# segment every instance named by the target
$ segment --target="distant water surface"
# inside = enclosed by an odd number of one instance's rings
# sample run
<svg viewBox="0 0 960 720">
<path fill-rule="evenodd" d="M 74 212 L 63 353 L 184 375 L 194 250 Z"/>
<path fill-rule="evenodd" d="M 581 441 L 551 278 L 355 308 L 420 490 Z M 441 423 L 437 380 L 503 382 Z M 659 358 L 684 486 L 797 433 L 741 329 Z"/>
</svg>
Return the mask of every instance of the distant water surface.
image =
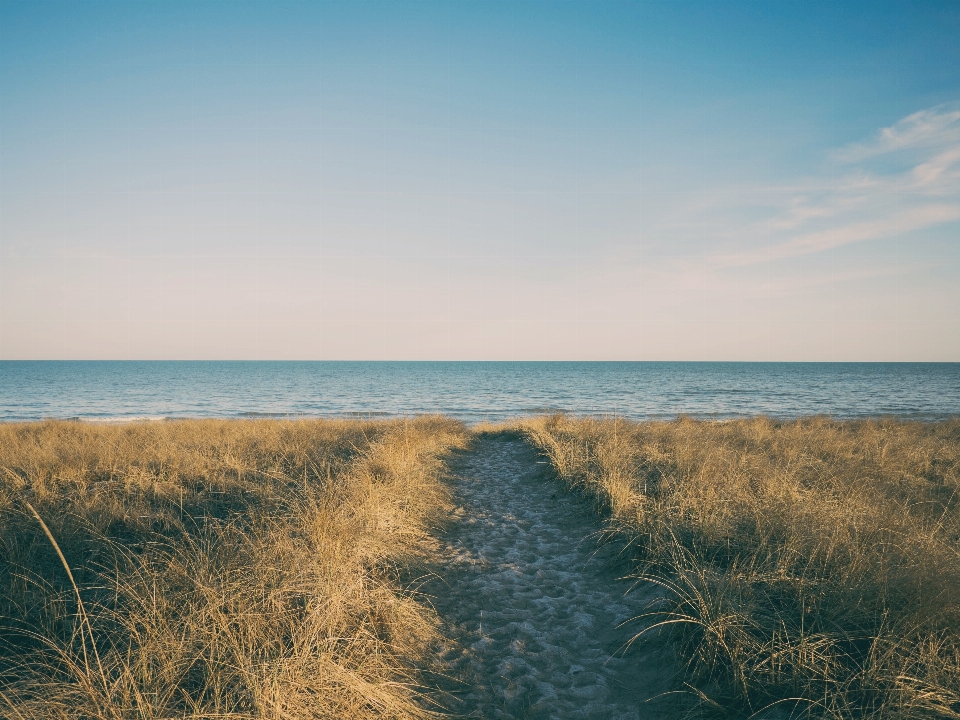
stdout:
<svg viewBox="0 0 960 720">
<path fill-rule="evenodd" d="M 401 416 L 437 412 L 472 422 L 548 412 L 623 416 L 636 419 L 666 419 L 682 414 L 705 418 L 731 418 L 762 414 L 785 418 L 824 413 L 843 418 L 889 415 L 933 419 L 960 414 L 960 363 L 725 363 L 633 362 L 248 362 L 1 361 L 0 366 L 0 421 L 70 418 L 101 420 L 178 417 Z"/>
</svg>

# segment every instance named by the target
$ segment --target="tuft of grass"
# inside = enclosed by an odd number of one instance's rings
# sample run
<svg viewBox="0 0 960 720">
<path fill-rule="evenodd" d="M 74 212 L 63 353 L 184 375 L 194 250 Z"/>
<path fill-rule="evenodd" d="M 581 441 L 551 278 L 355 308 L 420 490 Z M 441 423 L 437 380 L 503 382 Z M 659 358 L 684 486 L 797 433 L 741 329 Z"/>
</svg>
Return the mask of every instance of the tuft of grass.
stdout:
<svg viewBox="0 0 960 720">
<path fill-rule="evenodd" d="M 636 548 L 637 578 L 659 584 L 667 590 L 665 604 L 646 619 L 671 629 L 687 666 L 689 686 L 703 714 L 735 717 L 960 718 L 960 420 L 930 423 L 889 420 L 842 422 L 820 417 L 781 422 L 766 418 L 725 422 L 676 421 L 638 423 L 557 416 L 523 421 L 520 426 L 566 481 L 595 493 L 608 509 L 612 528 Z"/>
<path fill-rule="evenodd" d="M 443 453 L 466 444 L 467 434 L 461 423 L 429 416 L 411 421 L 184 421 L 105 426 L 58 422 L 0 425 L 0 714 L 12 718 L 418 718 L 434 715 L 418 668 L 428 668 L 438 625 L 428 603 L 419 602 L 410 579 L 421 565 L 422 540 L 449 501 L 441 476 Z"/>
</svg>

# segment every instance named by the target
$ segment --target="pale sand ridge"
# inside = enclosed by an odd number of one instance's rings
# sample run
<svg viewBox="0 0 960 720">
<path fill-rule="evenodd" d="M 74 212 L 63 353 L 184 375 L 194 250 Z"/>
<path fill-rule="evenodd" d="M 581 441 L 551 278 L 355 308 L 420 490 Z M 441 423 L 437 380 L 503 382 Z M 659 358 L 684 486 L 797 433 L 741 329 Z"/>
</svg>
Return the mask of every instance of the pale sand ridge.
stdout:
<svg viewBox="0 0 960 720">
<path fill-rule="evenodd" d="M 659 717 L 668 711 L 663 701 L 648 704 L 645 700 L 671 687 L 672 666 L 657 643 L 639 643 L 623 652 L 624 641 L 644 626 L 635 623 L 624 629 L 618 625 L 646 611 L 653 596 L 651 589 L 631 588 L 631 582 L 619 579 L 626 569 L 615 544 L 598 545 L 596 538 L 602 524 L 589 502 L 563 490 L 531 447 L 516 437 L 496 435 L 479 437 L 472 451 L 454 459 L 456 519 L 442 540 L 443 581 L 430 586 L 436 608 L 449 626 L 447 631 L 460 645 L 444 650 L 450 674 L 463 682 L 451 686 L 450 710 L 460 715 L 498 719 L 533 718 L 628 720 Z"/>
</svg>

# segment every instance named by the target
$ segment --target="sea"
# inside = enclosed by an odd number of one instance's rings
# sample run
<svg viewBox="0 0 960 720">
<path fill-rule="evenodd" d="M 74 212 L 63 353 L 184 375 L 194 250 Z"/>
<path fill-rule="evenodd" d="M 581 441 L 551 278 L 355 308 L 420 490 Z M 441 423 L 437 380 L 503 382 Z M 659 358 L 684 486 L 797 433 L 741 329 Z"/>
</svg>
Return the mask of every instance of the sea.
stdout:
<svg viewBox="0 0 960 720">
<path fill-rule="evenodd" d="M 237 418 L 407 417 L 439 412 L 474 424 L 548 412 L 636 419 L 671 419 L 684 415 L 700 418 L 727 419 L 763 414 L 784 419 L 814 415 L 853 418 L 888 416 L 929 420 L 960 416 L 960 363 L 761 363 L 739 362 L 425 362 L 143 361 L 0 361 L 0 421 L 32 421 L 51 418 L 99 422 L 198 417 Z"/>
</svg>

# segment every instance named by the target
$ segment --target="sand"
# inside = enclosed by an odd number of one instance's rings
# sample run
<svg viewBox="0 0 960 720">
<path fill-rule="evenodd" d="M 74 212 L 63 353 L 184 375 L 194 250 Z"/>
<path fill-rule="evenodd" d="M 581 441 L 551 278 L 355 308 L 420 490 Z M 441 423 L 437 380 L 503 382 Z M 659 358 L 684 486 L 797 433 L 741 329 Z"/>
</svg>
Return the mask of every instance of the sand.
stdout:
<svg viewBox="0 0 960 720">
<path fill-rule="evenodd" d="M 663 716 L 669 698 L 646 702 L 673 687 L 675 666 L 658 640 L 623 647 L 644 625 L 631 619 L 646 612 L 658 591 L 622 578 L 628 567 L 615 542 L 598 543 L 602 522 L 589 501 L 563 489 L 536 452 L 520 439 L 503 436 L 480 437 L 473 449 L 453 460 L 457 509 L 453 524 L 441 539 L 444 564 L 439 573 L 444 580 L 429 587 L 435 606 L 447 624 L 446 633 L 457 642 L 443 649 L 450 675 L 461 680 L 449 685 L 448 709 L 460 715 L 495 719 L 532 718 L 631 720 Z"/>
</svg>

